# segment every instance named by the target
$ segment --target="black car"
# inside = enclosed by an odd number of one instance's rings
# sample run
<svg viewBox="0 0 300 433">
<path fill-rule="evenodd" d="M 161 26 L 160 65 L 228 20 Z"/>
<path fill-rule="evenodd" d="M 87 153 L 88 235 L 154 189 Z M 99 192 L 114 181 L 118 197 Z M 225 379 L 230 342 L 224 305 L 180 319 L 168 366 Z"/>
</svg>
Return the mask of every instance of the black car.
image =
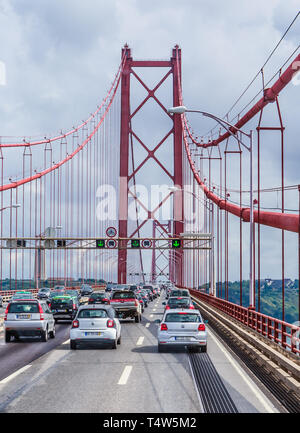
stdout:
<svg viewBox="0 0 300 433">
<path fill-rule="evenodd" d="M 106 293 L 104 292 L 93 292 L 90 296 L 88 302 L 88 304 L 110 304 L 110 302 Z"/>
<path fill-rule="evenodd" d="M 51 303 L 49 306 L 53 314 L 56 323 L 59 320 L 73 320 L 77 312 L 79 305 L 77 300 L 73 297 L 65 295 L 59 295 L 61 296 L 56 296 L 52 298 Z"/>
<path fill-rule="evenodd" d="M 93 292 L 93 290 L 91 286 L 87 285 L 82 285 L 80 289 L 80 294 L 83 296 L 88 296 L 92 294 Z"/>
<path fill-rule="evenodd" d="M 153 301 L 154 299 L 154 295 L 152 291 L 150 286 L 143 286 L 143 290 L 147 290 L 145 291 L 147 292 L 149 297 L 149 301 Z"/>
<path fill-rule="evenodd" d="M 153 298 L 152 300 L 157 297 L 157 293 L 155 293 L 153 286 L 149 285 L 145 285 L 144 284 L 143 289 L 149 290 L 148 291 L 150 290 L 152 294 L 152 298 Z"/>
</svg>

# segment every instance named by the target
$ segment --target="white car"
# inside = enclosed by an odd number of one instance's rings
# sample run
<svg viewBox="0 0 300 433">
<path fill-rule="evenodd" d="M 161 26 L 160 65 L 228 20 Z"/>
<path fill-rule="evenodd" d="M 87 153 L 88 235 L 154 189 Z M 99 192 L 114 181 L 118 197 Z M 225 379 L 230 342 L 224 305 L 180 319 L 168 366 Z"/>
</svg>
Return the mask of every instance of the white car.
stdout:
<svg viewBox="0 0 300 433">
<path fill-rule="evenodd" d="M 199 311 L 197 310 L 183 309 L 179 311 L 178 309 L 170 309 L 165 311 L 162 321 L 154 321 L 159 324 L 157 336 L 158 342 L 158 351 L 162 352 L 164 348 L 173 346 L 186 346 L 199 351 L 206 352 L 207 346 L 207 333 L 205 324 Z"/>
<path fill-rule="evenodd" d="M 41 336 L 42 341 L 48 342 L 48 337 L 55 338 L 55 321 L 53 315 L 45 301 L 40 301 L 33 299 L 21 299 L 10 302 L 9 303 L 6 308 L 4 320 L 4 326 L 5 342 L 9 344 L 12 336 L 17 340 L 21 337 Z"/>
<path fill-rule="evenodd" d="M 111 345 L 113 349 L 117 349 L 117 344 L 121 344 L 121 325 L 119 321 L 116 317 L 115 309 L 110 305 L 98 304 L 91 305 L 86 305 L 79 307 L 78 311 L 74 320 L 73 320 L 70 332 L 70 349 L 76 349 L 78 344 L 85 343 L 93 343 L 106 344 Z"/>
</svg>

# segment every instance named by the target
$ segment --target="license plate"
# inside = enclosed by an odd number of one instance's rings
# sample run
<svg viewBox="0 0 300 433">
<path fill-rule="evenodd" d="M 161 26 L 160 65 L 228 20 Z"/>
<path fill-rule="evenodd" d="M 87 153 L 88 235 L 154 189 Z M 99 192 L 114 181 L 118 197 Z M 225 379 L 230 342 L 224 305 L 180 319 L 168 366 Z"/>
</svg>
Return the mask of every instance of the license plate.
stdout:
<svg viewBox="0 0 300 433">
<path fill-rule="evenodd" d="M 16 315 L 17 319 L 29 319 L 31 318 L 31 314 L 20 314 Z"/>
<path fill-rule="evenodd" d="M 175 340 L 178 341 L 190 341 L 191 339 L 191 337 L 175 337 Z"/>
<path fill-rule="evenodd" d="M 63 309 L 60 309 L 56 310 L 56 312 L 66 312 L 69 310 Z"/>
<path fill-rule="evenodd" d="M 101 332 L 85 332 L 85 336 L 93 335 L 93 336 L 97 335 L 95 336 L 100 336 L 101 334 Z"/>
</svg>

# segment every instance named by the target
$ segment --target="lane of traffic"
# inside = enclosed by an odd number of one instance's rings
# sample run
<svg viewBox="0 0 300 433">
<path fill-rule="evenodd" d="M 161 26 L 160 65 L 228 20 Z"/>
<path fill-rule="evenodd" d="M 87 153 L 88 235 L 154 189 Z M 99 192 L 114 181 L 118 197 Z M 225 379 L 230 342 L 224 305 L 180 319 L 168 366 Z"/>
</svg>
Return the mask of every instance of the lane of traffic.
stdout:
<svg viewBox="0 0 300 433">
<path fill-rule="evenodd" d="M 156 325 L 152 323 L 146 328 L 153 306 L 152 302 L 145 311 L 142 322 L 137 324 L 132 321 L 122 321 L 122 343 L 117 350 L 84 347 L 75 351 L 69 351 L 68 344 L 62 345 L 52 352 L 66 354 L 55 368 L 49 369 L 49 373 L 43 375 L 42 382 L 22 390 L 18 396 L 1 410 L 10 412 L 69 412 L 161 412 L 178 411 L 185 412 L 199 412 L 200 408 L 196 392 L 191 378 L 187 356 L 185 352 L 164 354 L 157 353 L 156 339 L 155 335 Z M 52 354 L 50 353 L 32 363 L 32 367 L 15 379 L 19 387 L 22 375 L 28 382 L 30 373 L 35 378 L 43 363 L 47 363 Z M 10 396 L 13 389 L 13 383 L 9 383 Z M 5 386 L 0 384 L 1 392 L 5 394 Z"/>
</svg>

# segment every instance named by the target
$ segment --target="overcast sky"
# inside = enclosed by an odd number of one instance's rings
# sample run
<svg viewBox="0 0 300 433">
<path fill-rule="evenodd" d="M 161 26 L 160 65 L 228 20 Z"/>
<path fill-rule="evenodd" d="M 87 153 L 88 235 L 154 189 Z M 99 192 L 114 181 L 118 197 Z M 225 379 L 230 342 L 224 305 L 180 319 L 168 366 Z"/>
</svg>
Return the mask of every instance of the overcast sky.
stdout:
<svg viewBox="0 0 300 433">
<path fill-rule="evenodd" d="M 0 61 L 5 67 L 5 81 L 3 73 L 0 88 L 0 136 L 49 136 L 78 124 L 92 112 L 101 101 L 110 85 L 119 65 L 122 45 L 129 43 L 134 59 L 168 59 L 175 44 L 179 44 L 182 51 L 183 92 L 185 105 L 223 116 L 260 68 L 299 9 L 299 2 L 295 0 L 230 0 L 226 1 L 206 0 L 80 0 L 0 0 Z M 299 98 L 300 86 L 291 85 L 279 96 L 286 128 L 285 157 L 286 185 L 299 184 Z M 280 186 L 279 141 L 270 136 L 265 139 L 265 146 L 262 152 L 263 187 Z M 168 129 L 169 119 L 160 120 L 158 111 L 150 105 L 144 116 L 136 119 L 135 129 L 147 143 L 156 143 Z M 264 70 L 266 81 L 278 69 L 297 46 L 300 39 L 300 20 L 298 20 Z M 263 276 L 280 277 L 280 245 L 274 230 L 266 229 Z M 297 235 L 287 235 L 287 276 L 295 278 L 297 274 Z M 201 136 L 206 134 L 214 124 L 194 116 L 189 118 L 194 130 Z M 230 119 L 250 100 L 261 87 L 260 77 L 229 116 Z M 156 81 L 161 71 L 143 74 L 148 86 Z M 166 106 L 171 104 L 171 93 L 164 89 L 159 95 Z M 298 208 L 297 195 L 287 196 L 287 207 Z M 264 206 L 276 206 L 277 196 L 264 198 Z M 143 92 L 137 89 L 132 101 L 133 108 L 143 96 Z M 237 269 L 234 265 L 230 273 L 230 279 L 238 279 Z M 233 236 L 233 248 L 237 249 L 237 238 Z M 255 129 L 257 120 L 247 127 Z M 9 158 L 12 175 L 15 168 Z M 236 180 L 232 179 L 232 189 L 236 186 Z M 163 183 L 167 180 L 162 176 L 159 181 Z M 167 150 L 160 155 L 167 157 Z"/>
</svg>

